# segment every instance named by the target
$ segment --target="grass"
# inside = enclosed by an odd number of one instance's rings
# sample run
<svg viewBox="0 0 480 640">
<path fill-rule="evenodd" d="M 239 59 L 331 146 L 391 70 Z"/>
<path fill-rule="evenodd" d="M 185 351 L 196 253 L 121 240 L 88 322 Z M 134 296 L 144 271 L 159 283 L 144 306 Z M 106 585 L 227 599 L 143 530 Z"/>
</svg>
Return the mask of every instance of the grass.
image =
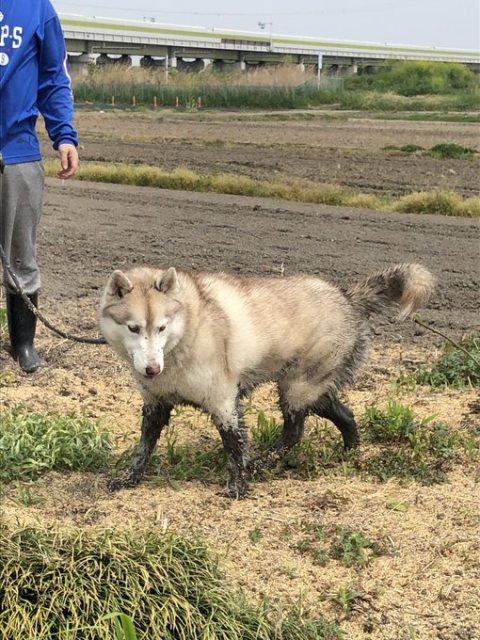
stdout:
<svg viewBox="0 0 480 640">
<path fill-rule="evenodd" d="M 473 197 L 464 199 L 453 191 L 431 191 L 429 192 L 417 192 L 405 195 L 390 204 L 390 209 L 396 212 L 404 213 L 427 214 L 431 214 L 472 218 L 480 218 L 480 197 Z"/>
<path fill-rule="evenodd" d="M 416 97 L 424 95 L 451 95 L 472 92 L 478 87 L 478 80 L 474 72 L 470 70 L 467 66 L 460 63 L 450 63 L 426 61 L 398 61 L 394 62 L 386 62 L 375 74 L 350 77 L 345 82 L 346 89 L 369 90 L 384 92 L 394 91 L 404 97 Z"/>
<path fill-rule="evenodd" d="M 252 109 L 262 108 L 271 110 L 303 108 L 333 104 L 340 109 L 350 109 L 391 111 L 434 111 L 473 110 L 478 108 L 479 99 L 475 74 L 462 64 L 408 61 L 386 65 L 374 74 L 341 79 L 324 76 L 318 89 L 316 77 L 299 71 L 295 66 L 288 64 L 260 69 L 246 74 L 216 71 L 210 68 L 199 74 L 171 72 L 167 81 L 164 70 L 113 67 L 107 69 L 93 68 L 88 78 L 74 78 L 73 91 L 77 105 L 111 105 L 113 96 L 115 106 L 172 107 L 188 112 L 207 108 Z"/>
<path fill-rule="evenodd" d="M 114 637 L 112 631 L 116 630 L 117 637 L 152 640 L 332 640 L 339 636 L 338 625 L 321 620 L 306 619 L 300 611 L 293 608 L 281 610 L 266 600 L 257 606 L 249 603 L 242 592 L 231 584 L 219 570 L 217 561 L 202 542 L 184 539 L 174 534 L 161 535 L 152 530 L 132 532 L 108 530 L 99 532 L 69 532 L 60 530 L 25 527 L 14 530 L 0 529 L 0 627 L 9 632 L 4 638 L 82 640 Z M 112 628 L 115 617 L 118 623 Z"/>
<path fill-rule="evenodd" d="M 8 327 L 7 320 L 7 312 L 6 308 L 0 307 L 0 334 L 2 334 L 7 331 L 7 325 Z"/>
<path fill-rule="evenodd" d="M 431 213 L 469 217 L 480 217 L 480 197 L 463 198 L 453 192 L 445 191 L 420 192 L 407 195 L 397 199 L 385 197 L 380 198 L 371 194 L 356 194 L 338 185 L 323 184 L 301 179 L 287 179 L 281 182 L 258 180 L 234 174 L 201 174 L 185 169 L 166 171 L 160 168 L 146 165 L 111 164 L 87 163 L 82 164 L 77 179 L 120 184 L 199 192 L 220 193 L 245 196 L 264 197 L 336 206 L 359 207 L 385 211 L 390 210 L 409 213 Z M 47 176 L 56 176 L 58 170 L 56 161 L 50 160 L 45 163 Z"/>
<path fill-rule="evenodd" d="M 393 553 L 391 546 L 384 543 L 370 540 L 363 532 L 336 525 L 330 526 L 308 523 L 303 523 L 303 537 L 296 543 L 295 547 L 301 554 L 310 556 L 314 564 L 324 567 L 332 560 L 337 560 L 342 566 L 360 568 L 369 563 L 372 558 Z"/>
<path fill-rule="evenodd" d="M 434 158 L 443 159 L 456 159 L 473 157 L 477 153 L 474 149 L 453 143 L 440 143 L 430 148 L 425 154 Z"/>
<path fill-rule="evenodd" d="M 477 154 L 477 150 L 453 143 L 440 143 L 427 150 L 416 144 L 407 144 L 399 147 L 392 145 L 384 147 L 384 151 L 396 153 L 398 152 L 407 154 L 412 153 L 417 153 L 421 152 L 422 155 L 432 157 L 438 159 L 459 159 L 470 158 Z"/>
<path fill-rule="evenodd" d="M 0 417 L 0 482 L 9 482 L 13 480 L 34 480 L 47 470 L 97 470 L 104 467 L 110 459 L 111 451 L 108 434 L 95 422 L 82 415 L 57 415 L 30 412 L 21 406 L 1 412 Z"/>
<path fill-rule="evenodd" d="M 395 477 L 403 481 L 416 481 L 427 486 L 448 481 L 448 472 L 454 463 L 460 463 L 466 460 L 477 460 L 480 453 L 480 437 L 473 429 L 471 432 L 460 429 L 453 429 L 441 422 L 435 422 L 432 417 L 418 419 L 411 408 L 392 400 L 383 409 L 373 406 L 367 408 L 361 422 L 362 429 L 368 442 L 381 446 L 380 450 L 370 455 L 358 467 L 382 481 Z"/>
<path fill-rule="evenodd" d="M 287 476 L 309 480 L 328 475 L 342 475 L 348 477 L 367 474 L 383 482 L 393 477 L 403 482 L 414 481 L 426 485 L 448 481 L 448 473 L 455 464 L 463 464 L 480 459 L 480 433 L 466 424 L 453 428 L 430 417 L 418 418 L 410 407 L 391 400 L 384 409 L 376 406 L 367 407 L 359 421 L 363 445 L 361 452 L 355 450 L 345 452 L 339 430 L 330 422 L 314 418 L 309 419 L 305 436 L 294 448 L 279 459 L 277 465 L 265 473 L 269 477 Z M 205 436 L 179 444 L 167 429 L 166 438 L 153 454 L 147 472 L 147 480 L 179 490 L 182 482 L 197 481 L 209 484 L 221 484 L 226 481 L 228 469 L 227 458 L 219 441 Z M 252 456 L 266 450 L 273 444 L 283 427 L 282 423 L 260 411 L 250 431 Z M 134 450 L 133 446 L 117 461 L 116 470 L 120 471 L 129 466 Z M 260 532 L 254 531 L 251 539 L 253 543 Z M 335 502 L 335 497 L 329 496 L 328 500 Z"/>
<path fill-rule="evenodd" d="M 422 366 L 411 376 L 416 383 L 438 387 L 450 386 L 460 388 L 471 386 L 480 387 L 480 381 L 480 332 L 475 332 L 469 336 L 463 337 L 458 346 L 449 342 L 444 344 L 440 357 L 432 365 Z"/>
</svg>

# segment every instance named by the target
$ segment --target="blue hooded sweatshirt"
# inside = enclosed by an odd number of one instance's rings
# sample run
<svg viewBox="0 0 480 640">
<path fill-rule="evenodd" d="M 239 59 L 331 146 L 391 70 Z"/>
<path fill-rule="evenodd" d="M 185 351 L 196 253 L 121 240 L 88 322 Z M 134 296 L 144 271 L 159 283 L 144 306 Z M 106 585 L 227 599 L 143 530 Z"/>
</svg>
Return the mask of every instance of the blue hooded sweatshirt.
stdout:
<svg viewBox="0 0 480 640">
<path fill-rule="evenodd" d="M 0 157 L 6 165 L 41 160 L 39 141 L 34 130 L 39 111 L 43 115 L 47 131 L 55 149 L 62 143 L 78 144 L 77 134 L 72 125 L 73 107 L 70 79 L 66 70 L 66 57 L 65 44 L 59 19 L 49 0 L 0 0 Z"/>
</svg>

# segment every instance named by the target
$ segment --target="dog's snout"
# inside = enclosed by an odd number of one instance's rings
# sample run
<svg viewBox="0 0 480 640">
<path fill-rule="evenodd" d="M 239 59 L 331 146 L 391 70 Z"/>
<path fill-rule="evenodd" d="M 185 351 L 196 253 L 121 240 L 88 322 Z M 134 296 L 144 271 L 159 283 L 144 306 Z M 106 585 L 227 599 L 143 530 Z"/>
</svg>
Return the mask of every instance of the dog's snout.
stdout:
<svg viewBox="0 0 480 640">
<path fill-rule="evenodd" d="M 161 369 L 159 365 L 157 364 L 150 364 L 146 367 L 145 371 L 145 375 L 149 377 L 154 377 L 160 373 Z"/>
</svg>

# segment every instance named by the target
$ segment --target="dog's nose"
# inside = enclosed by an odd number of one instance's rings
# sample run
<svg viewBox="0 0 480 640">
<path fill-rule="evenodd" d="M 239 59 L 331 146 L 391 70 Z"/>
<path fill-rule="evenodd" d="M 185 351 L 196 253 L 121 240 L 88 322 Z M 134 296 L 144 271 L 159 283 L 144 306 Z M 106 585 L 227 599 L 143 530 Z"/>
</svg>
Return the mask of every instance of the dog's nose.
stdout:
<svg viewBox="0 0 480 640">
<path fill-rule="evenodd" d="M 150 377 L 154 377 L 159 374 L 161 370 L 159 365 L 157 364 L 150 364 L 146 367 L 145 372 L 146 376 Z"/>
</svg>

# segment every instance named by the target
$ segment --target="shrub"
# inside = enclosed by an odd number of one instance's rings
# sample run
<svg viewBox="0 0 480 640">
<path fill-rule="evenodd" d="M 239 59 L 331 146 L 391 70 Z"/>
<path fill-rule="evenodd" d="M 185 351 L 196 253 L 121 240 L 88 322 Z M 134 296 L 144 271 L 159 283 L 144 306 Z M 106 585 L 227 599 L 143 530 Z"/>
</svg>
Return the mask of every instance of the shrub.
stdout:
<svg viewBox="0 0 480 640">
<path fill-rule="evenodd" d="M 51 640 L 95 640 L 112 637 L 111 612 L 127 613 L 140 640 L 330 640 L 339 636 L 337 627 L 322 620 L 306 620 L 296 611 L 279 612 L 267 601 L 256 607 L 248 603 L 243 593 L 232 586 L 220 572 L 216 561 L 202 543 L 183 539 L 173 534 L 163 535 L 153 531 L 127 532 L 108 530 L 99 533 L 85 532 L 74 533 L 34 528 L 23 528 L 15 531 L 0 529 L 0 623 L 5 640 Z"/>
<path fill-rule="evenodd" d="M 367 89 L 384 92 L 393 91 L 403 96 L 438 95 L 473 90 L 477 84 L 475 74 L 464 65 L 459 63 L 452 63 L 428 61 L 400 61 L 392 63 L 387 63 L 374 74 L 348 79 L 345 84 L 347 89 Z"/>
</svg>

